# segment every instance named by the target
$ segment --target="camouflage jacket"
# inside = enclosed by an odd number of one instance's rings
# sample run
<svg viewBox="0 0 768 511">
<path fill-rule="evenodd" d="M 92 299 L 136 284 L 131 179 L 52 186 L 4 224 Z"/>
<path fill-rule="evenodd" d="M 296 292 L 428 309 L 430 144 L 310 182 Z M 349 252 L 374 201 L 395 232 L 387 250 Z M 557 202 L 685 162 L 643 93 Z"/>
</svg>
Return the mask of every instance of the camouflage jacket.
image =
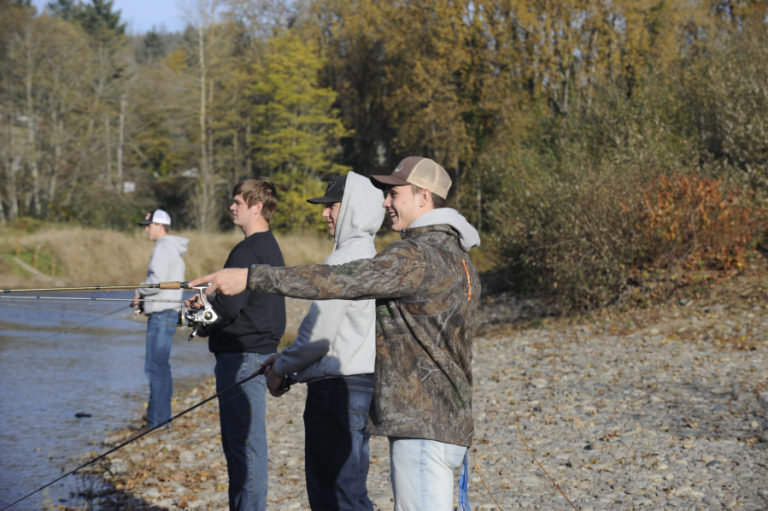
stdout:
<svg viewBox="0 0 768 511">
<path fill-rule="evenodd" d="M 281 268 L 259 265 L 251 266 L 249 273 L 249 288 L 306 299 L 376 299 L 377 311 L 375 382 L 374 398 L 371 406 L 368 430 L 373 434 L 394 437 L 419 438 L 470 446 L 473 432 L 471 359 L 474 323 L 480 292 L 478 276 L 465 251 L 460 246 L 458 233 L 448 225 L 441 224 L 403 230 L 403 240 L 393 243 L 375 257 L 334 266 L 314 265 Z"/>
</svg>

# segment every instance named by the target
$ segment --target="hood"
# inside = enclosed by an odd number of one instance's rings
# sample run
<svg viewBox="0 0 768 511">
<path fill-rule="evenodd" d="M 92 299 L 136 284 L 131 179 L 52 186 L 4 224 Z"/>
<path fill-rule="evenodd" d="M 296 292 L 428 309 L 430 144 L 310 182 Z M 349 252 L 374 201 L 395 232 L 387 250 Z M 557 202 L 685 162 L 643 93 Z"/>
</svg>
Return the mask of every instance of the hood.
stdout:
<svg viewBox="0 0 768 511">
<path fill-rule="evenodd" d="M 181 256 L 185 255 L 187 251 L 187 247 L 189 240 L 185 238 L 179 236 L 171 235 L 165 235 L 158 239 L 156 243 L 159 244 L 163 244 L 165 249 L 172 249 L 176 250 L 179 254 Z"/>
<path fill-rule="evenodd" d="M 373 243 L 373 238 L 383 223 L 385 212 L 383 205 L 384 197 L 382 191 L 371 183 L 370 179 L 354 172 L 350 171 L 347 176 L 343 195 L 335 230 L 335 245 L 334 252 L 325 262 L 329 264 L 336 264 L 365 257 L 373 257 L 375 250 Z M 346 253 L 336 254 L 340 249 Z"/>
<path fill-rule="evenodd" d="M 459 235 L 459 242 L 463 250 L 468 251 L 472 248 L 480 245 L 480 237 L 478 232 L 462 215 L 452 208 L 439 208 L 424 213 L 411 223 L 408 228 L 409 229 L 434 225 L 446 224 L 453 228 Z"/>
</svg>

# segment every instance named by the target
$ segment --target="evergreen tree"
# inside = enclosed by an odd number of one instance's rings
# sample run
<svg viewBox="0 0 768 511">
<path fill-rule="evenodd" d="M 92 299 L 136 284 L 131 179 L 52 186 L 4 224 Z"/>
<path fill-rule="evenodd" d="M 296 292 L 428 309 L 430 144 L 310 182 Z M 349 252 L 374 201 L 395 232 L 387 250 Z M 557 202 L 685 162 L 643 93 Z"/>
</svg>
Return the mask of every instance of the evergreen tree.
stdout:
<svg viewBox="0 0 768 511">
<path fill-rule="evenodd" d="M 137 52 L 137 59 L 139 63 L 151 63 L 166 56 L 166 48 L 162 37 L 154 30 L 150 30 L 143 38 L 140 46 Z"/>
<path fill-rule="evenodd" d="M 295 33 L 288 32 L 270 41 L 270 52 L 266 59 L 259 82 L 254 86 L 254 94 L 262 99 L 256 110 L 257 130 L 260 135 L 257 142 L 258 167 L 270 174 L 279 172 L 307 176 L 318 176 L 343 169 L 335 161 L 339 151 L 338 140 L 347 134 L 333 106 L 337 94 L 332 89 L 318 87 L 318 73 L 324 62 L 318 55 L 317 47 L 312 43 L 301 40 Z"/>
<path fill-rule="evenodd" d="M 287 31 L 269 41 L 269 51 L 252 92 L 259 102 L 255 109 L 255 166 L 260 173 L 272 176 L 281 191 L 281 204 L 286 204 L 276 226 L 293 228 L 315 224 L 316 211 L 308 207 L 304 199 L 321 188 L 323 175 L 343 172 L 347 168 L 336 162 L 340 152 L 339 139 L 350 134 L 344 128 L 333 105 L 337 94 L 332 90 L 318 86 L 318 73 L 325 62 L 319 57 L 317 46 L 311 42 L 305 41 L 296 33 Z"/>
</svg>

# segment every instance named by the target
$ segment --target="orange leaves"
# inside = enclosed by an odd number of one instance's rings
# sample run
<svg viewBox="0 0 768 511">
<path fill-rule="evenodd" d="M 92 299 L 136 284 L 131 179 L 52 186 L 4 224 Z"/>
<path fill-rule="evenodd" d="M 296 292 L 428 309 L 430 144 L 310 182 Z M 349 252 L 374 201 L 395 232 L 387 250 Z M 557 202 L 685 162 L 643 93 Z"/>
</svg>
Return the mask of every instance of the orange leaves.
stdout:
<svg viewBox="0 0 768 511">
<path fill-rule="evenodd" d="M 650 264 L 657 267 L 679 262 L 689 268 L 711 268 L 725 270 L 741 267 L 745 264 L 748 251 L 764 223 L 765 212 L 748 204 L 748 198 L 741 193 L 723 190 L 722 181 L 691 174 L 670 176 L 663 175 L 656 179 L 643 194 L 644 211 L 640 227 L 650 253 Z"/>
</svg>

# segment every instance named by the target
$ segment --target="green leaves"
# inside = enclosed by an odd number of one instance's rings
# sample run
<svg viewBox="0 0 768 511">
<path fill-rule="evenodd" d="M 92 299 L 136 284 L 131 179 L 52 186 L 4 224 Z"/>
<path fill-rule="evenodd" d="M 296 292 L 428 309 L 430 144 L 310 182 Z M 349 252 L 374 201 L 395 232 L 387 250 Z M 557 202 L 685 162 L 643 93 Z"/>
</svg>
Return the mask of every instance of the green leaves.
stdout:
<svg viewBox="0 0 768 511">
<path fill-rule="evenodd" d="M 327 173 L 337 173 L 347 168 L 333 162 L 339 151 L 338 140 L 348 134 L 333 107 L 337 95 L 335 91 L 318 86 L 319 72 L 324 63 L 315 44 L 301 40 L 298 34 L 287 31 L 269 41 L 268 53 L 252 90 L 259 101 L 254 110 L 256 124 L 255 157 L 258 166 L 271 175 L 278 172 L 298 175 L 302 177 L 317 177 Z"/>
</svg>

